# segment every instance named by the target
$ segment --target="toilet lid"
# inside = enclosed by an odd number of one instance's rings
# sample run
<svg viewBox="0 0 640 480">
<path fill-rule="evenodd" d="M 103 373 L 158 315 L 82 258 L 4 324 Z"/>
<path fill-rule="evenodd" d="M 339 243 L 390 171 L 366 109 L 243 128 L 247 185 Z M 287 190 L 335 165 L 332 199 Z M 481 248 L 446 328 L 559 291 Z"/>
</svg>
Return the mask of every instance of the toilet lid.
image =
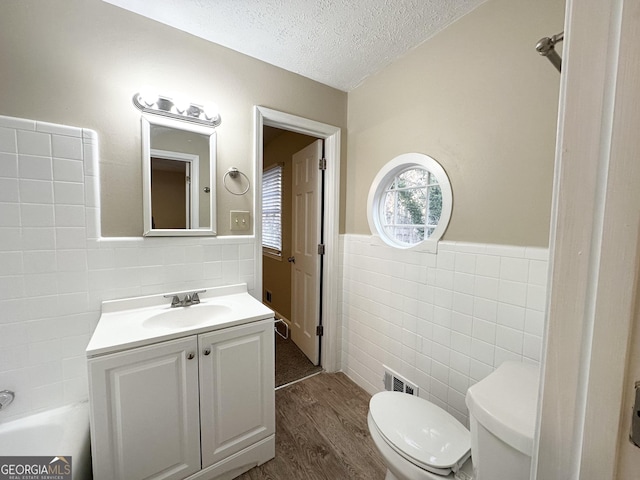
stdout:
<svg viewBox="0 0 640 480">
<path fill-rule="evenodd" d="M 428 470 L 449 469 L 466 461 L 470 452 L 470 433 L 462 424 L 446 411 L 422 398 L 398 392 L 381 392 L 373 396 L 370 402 L 370 414 L 380 433 L 393 449 L 413 463 Z"/>
</svg>

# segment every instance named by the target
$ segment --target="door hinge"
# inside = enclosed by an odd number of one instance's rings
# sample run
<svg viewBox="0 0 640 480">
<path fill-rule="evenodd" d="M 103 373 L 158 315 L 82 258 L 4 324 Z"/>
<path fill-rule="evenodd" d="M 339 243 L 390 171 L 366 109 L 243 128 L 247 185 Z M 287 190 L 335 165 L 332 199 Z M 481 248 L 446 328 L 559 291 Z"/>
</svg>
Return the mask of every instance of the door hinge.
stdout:
<svg viewBox="0 0 640 480">
<path fill-rule="evenodd" d="M 323 244 L 318 244 L 318 254 L 320 255 L 324 255 L 325 253 L 325 245 Z"/>
<path fill-rule="evenodd" d="M 327 166 L 327 162 L 326 158 L 320 158 L 319 161 L 319 169 L 322 170 L 326 170 Z"/>
<path fill-rule="evenodd" d="M 323 326 L 322 325 L 318 325 L 316 328 L 316 335 L 319 336 L 323 336 L 324 330 Z"/>
</svg>

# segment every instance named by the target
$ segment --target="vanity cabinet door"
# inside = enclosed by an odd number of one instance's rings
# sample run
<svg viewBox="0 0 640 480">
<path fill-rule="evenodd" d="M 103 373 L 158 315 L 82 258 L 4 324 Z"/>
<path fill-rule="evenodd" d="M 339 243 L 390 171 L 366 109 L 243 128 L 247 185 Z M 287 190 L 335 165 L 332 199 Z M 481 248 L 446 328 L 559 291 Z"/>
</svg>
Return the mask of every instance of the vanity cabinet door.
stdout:
<svg viewBox="0 0 640 480">
<path fill-rule="evenodd" d="M 275 433 L 274 356 L 274 334 L 273 319 L 269 319 L 200 335 L 198 339 L 200 360 L 200 395 L 202 466 L 205 468 Z"/>
<path fill-rule="evenodd" d="M 191 336 L 186 338 L 99 357 L 89 360 L 92 433 L 93 469 L 95 480 L 182 479 L 200 470 L 197 336 Z"/>
</svg>

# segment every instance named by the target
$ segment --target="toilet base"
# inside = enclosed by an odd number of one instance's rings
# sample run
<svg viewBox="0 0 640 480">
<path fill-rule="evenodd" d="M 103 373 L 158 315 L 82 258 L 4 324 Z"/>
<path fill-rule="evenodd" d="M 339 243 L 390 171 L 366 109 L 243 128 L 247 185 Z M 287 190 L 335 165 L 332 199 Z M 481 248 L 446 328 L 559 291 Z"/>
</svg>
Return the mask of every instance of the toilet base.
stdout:
<svg viewBox="0 0 640 480">
<path fill-rule="evenodd" d="M 477 457 L 476 467 L 478 480 L 492 480 L 498 478 L 507 478 L 510 480 L 529 480 L 530 476 L 531 462 L 531 456 L 525 454 L 508 445 L 486 428 L 473 416 L 470 419 L 471 424 L 472 448 L 475 443 L 475 450 Z"/>
</svg>

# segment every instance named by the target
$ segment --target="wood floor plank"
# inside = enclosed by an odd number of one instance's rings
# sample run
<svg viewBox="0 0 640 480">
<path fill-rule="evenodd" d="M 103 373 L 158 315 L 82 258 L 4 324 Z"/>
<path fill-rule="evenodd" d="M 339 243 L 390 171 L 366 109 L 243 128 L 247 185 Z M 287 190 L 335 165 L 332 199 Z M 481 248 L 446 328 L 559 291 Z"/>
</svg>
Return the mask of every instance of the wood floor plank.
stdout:
<svg viewBox="0 0 640 480">
<path fill-rule="evenodd" d="M 342 415 L 355 421 L 359 419 L 366 423 L 366 419 L 370 395 L 350 380 L 347 376 L 340 372 L 332 376 L 324 375 L 319 375 L 317 380 L 308 384 L 309 388 L 316 387 L 312 391 L 312 395 L 316 396 L 321 402 L 328 402 L 336 408 Z"/>
<path fill-rule="evenodd" d="M 350 480 L 354 479 L 371 480 L 384 480 L 386 470 L 369 434 L 366 421 L 370 396 L 342 373 L 323 373 L 276 391 L 276 458 L 237 477 L 243 480 Z"/>
<path fill-rule="evenodd" d="M 312 418 L 316 429 L 331 446 L 338 456 L 347 460 L 353 473 L 349 478 L 366 480 L 377 478 L 384 470 L 384 466 L 375 447 L 370 439 L 366 423 L 356 424 L 341 416 L 334 409 L 319 403 L 315 409 L 308 412 Z"/>
<path fill-rule="evenodd" d="M 315 405 L 317 401 L 310 391 L 305 382 L 298 382 L 282 389 L 276 391 L 276 418 L 290 427 L 293 427 L 302 423 L 309 421 L 308 417 L 304 416 L 303 413 L 306 408 L 311 408 Z"/>
<path fill-rule="evenodd" d="M 309 422 L 301 425 L 292 433 L 294 437 L 299 454 L 304 458 L 305 471 L 309 479 L 314 480 L 338 479 L 345 478 L 343 479 L 353 478 L 353 473 L 351 467 L 325 439 L 318 431 L 313 423 Z"/>
<path fill-rule="evenodd" d="M 371 395 L 358 387 L 342 373 L 331 375 L 321 375 L 314 381 L 307 384 L 318 399 L 317 408 L 311 410 L 311 416 L 319 427 L 323 421 L 333 420 L 333 424 L 327 429 L 327 434 L 331 435 L 338 431 L 342 430 L 341 435 L 333 437 L 335 442 L 340 442 L 346 438 L 352 445 L 355 441 L 359 447 L 355 458 L 364 457 L 367 467 L 373 462 L 379 462 L 378 467 L 383 467 L 379 454 L 370 437 L 367 424 L 368 405 Z M 330 406 L 330 410 L 323 407 Z"/>
<path fill-rule="evenodd" d="M 300 457 L 296 444 L 296 440 L 291 435 L 287 428 L 278 427 L 276 434 L 276 455 L 274 459 L 261 466 L 251 470 L 239 478 L 244 479 L 259 480 L 298 479 L 305 480 L 309 478 L 306 473 L 306 465 L 300 462 Z"/>
</svg>

